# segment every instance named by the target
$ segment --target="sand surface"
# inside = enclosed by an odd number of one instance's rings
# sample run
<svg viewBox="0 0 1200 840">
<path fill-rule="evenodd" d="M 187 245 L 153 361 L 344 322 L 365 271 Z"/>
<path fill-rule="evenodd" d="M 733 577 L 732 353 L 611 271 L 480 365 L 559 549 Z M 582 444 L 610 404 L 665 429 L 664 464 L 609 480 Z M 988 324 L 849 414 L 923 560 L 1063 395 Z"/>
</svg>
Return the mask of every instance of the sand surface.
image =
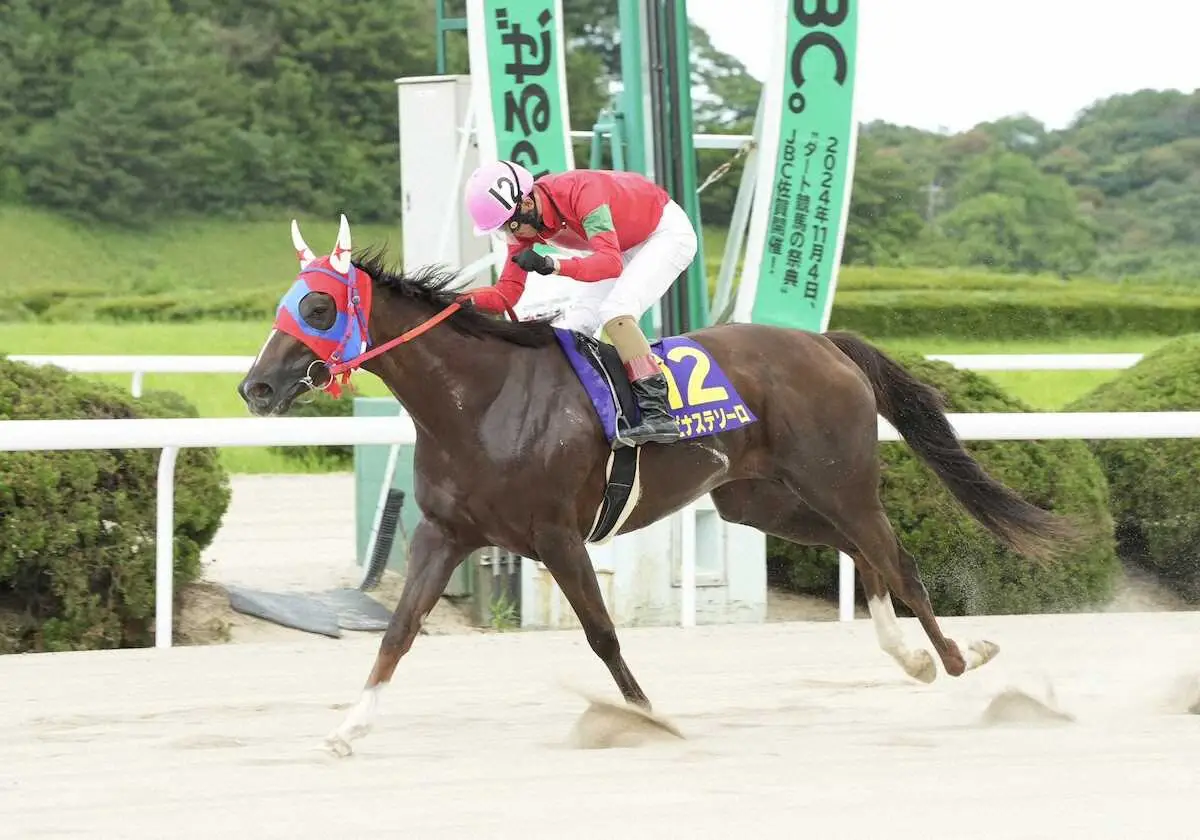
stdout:
<svg viewBox="0 0 1200 840">
<path fill-rule="evenodd" d="M 620 634 L 631 667 L 661 713 L 686 737 L 632 728 L 565 687 L 612 699 L 617 692 L 578 631 L 421 636 L 384 697 L 378 727 L 344 760 L 317 749 L 357 694 L 375 653 L 377 639 L 298 637 L 297 641 L 0 657 L 0 837 L 237 838 L 589 838 L 741 837 L 892 838 L 1179 838 L 1199 836 L 1200 717 L 1186 712 L 1200 697 L 1200 612 L 1115 614 L 949 619 L 943 625 L 959 640 L 984 637 L 1001 645 L 1000 657 L 978 672 L 924 686 L 909 681 L 877 647 L 870 622 L 773 623 L 755 626 L 627 629 Z M 918 624 L 902 621 L 910 645 L 923 641 Z M 579 744 L 610 743 L 621 748 L 580 750 Z"/>
</svg>

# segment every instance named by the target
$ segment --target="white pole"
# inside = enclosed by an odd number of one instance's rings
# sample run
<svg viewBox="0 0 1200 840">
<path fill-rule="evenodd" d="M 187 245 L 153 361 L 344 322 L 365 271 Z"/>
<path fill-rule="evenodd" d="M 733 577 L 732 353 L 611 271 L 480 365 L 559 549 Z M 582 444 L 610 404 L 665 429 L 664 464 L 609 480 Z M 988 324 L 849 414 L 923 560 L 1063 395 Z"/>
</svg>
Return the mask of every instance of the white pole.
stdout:
<svg viewBox="0 0 1200 840">
<path fill-rule="evenodd" d="M 155 648 L 168 648 L 172 646 L 173 598 L 173 534 L 174 476 L 178 447 L 168 446 L 161 450 L 157 482 L 156 567 L 156 593 Z"/>
<path fill-rule="evenodd" d="M 459 194 L 456 186 L 464 181 L 466 158 L 470 142 L 475 132 L 475 98 L 472 90 L 469 95 L 456 158 L 454 181 L 455 188 L 452 192 L 452 199 L 448 202 L 436 252 L 438 261 L 445 261 L 447 257 L 446 251 L 449 243 L 451 230 L 458 236 L 460 229 L 461 209 L 459 205 Z"/>
<path fill-rule="evenodd" d="M 689 505 L 680 510 L 681 540 L 680 546 L 681 554 L 681 626 L 686 628 L 696 626 L 696 511 L 694 505 Z"/>
<path fill-rule="evenodd" d="M 855 585 L 855 569 L 852 557 L 839 551 L 839 621 L 852 621 L 855 617 L 854 601 Z"/>
<path fill-rule="evenodd" d="M 745 157 L 743 172 L 736 196 L 710 314 L 710 319 L 719 324 L 727 321 L 732 311 L 733 297 L 733 287 L 737 263 L 742 251 L 746 236 L 748 219 L 752 208 L 757 176 L 758 157 L 756 148 L 752 148 Z M 765 96 L 765 89 L 757 107 L 752 136 L 756 142 L 760 135 Z"/>
<path fill-rule="evenodd" d="M 134 398 L 141 398 L 143 391 L 143 384 L 144 372 L 139 370 L 140 371 L 134 371 L 132 376 L 131 393 Z"/>
</svg>

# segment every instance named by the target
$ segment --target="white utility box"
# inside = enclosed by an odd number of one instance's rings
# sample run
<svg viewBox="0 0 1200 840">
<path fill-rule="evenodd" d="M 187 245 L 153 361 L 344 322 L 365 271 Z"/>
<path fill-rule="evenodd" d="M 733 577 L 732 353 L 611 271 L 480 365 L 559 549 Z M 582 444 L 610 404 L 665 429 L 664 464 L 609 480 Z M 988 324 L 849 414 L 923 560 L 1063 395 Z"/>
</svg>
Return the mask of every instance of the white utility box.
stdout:
<svg viewBox="0 0 1200 840">
<path fill-rule="evenodd" d="M 403 266 L 406 272 L 434 263 L 442 263 L 456 271 L 485 256 L 490 250 L 489 238 L 476 236 L 462 202 L 466 179 L 479 163 L 478 146 L 473 134 L 468 137 L 461 169 L 459 159 L 471 98 L 470 75 L 438 75 L 397 78 L 399 115 L 399 152 L 401 169 Z M 486 271 L 472 280 L 470 287 L 490 283 L 490 274 Z"/>
</svg>

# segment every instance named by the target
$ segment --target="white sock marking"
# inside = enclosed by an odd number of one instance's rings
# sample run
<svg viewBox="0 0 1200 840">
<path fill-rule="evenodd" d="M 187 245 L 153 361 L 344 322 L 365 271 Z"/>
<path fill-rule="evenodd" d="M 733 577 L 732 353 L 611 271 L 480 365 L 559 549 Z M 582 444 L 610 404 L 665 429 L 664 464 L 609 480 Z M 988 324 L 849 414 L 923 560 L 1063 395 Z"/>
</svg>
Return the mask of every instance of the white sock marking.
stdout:
<svg viewBox="0 0 1200 840">
<path fill-rule="evenodd" d="M 908 654 L 903 643 L 902 631 L 899 625 L 890 594 L 885 594 L 881 597 L 869 597 L 868 602 L 869 610 L 881 648 L 894 657 L 902 658 Z"/>
</svg>

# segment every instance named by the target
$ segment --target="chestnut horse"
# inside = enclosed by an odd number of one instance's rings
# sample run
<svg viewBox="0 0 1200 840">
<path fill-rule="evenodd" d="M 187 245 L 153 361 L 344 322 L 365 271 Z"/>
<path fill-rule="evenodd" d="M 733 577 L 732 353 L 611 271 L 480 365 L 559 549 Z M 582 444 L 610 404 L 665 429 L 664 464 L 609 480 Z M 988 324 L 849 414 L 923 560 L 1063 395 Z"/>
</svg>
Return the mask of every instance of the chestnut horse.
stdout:
<svg viewBox="0 0 1200 840">
<path fill-rule="evenodd" d="M 459 563 L 475 550 L 494 545 L 544 564 L 573 607 L 593 651 L 606 665 L 626 702 L 649 710 L 650 703 L 626 662 L 585 545 L 606 488 L 609 447 L 596 411 L 546 320 L 515 323 L 476 312 L 451 289 L 456 275 L 429 268 L 410 276 L 385 268 L 379 253 L 351 255 L 349 227 L 343 215 L 334 251 L 317 259 L 292 226 L 302 272 L 282 302 L 272 331 L 238 389 L 253 415 L 281 415 L 307 389 L 328 387 L 359 365 L 384 382 L 415 422 L 414 496 L 422 516 L 411 537 L 406 582 L 358 702 L 327 739 L 327 746 L 345 756 L 371 726 L 380 696 Z M 755 324 L 724 324 L 694 331 L 689 336 L 708 352 L 757 419 L 747 426 L 691 440 L 642 447 L 640 499 L 617 533 L 633 533 L 709 493 L 721 517 L 800 544 L 829 546 L 851 555 L 862 581 L 880 645 L 908 675 L 927 683 L 936 677 L 935 662 L 926 649 L 907 647 L 888 592 L 895 592 L 917 617 L 947 673 L 956 676 L 987 663 L 999 650 L 991 641 L 957 643 L 943 635 L 913 557 L 900 544 L 879 499 L 877 413 L 887 418 L 969 514 L 1007 546 L 1025 556 L 1047 558 L 1074 532 L 1070 522 L 1030 504 L 985 472 L 957 440 L 938 393 L 863 339 L 840 331 L 822 334 Z"/>
</svg>

